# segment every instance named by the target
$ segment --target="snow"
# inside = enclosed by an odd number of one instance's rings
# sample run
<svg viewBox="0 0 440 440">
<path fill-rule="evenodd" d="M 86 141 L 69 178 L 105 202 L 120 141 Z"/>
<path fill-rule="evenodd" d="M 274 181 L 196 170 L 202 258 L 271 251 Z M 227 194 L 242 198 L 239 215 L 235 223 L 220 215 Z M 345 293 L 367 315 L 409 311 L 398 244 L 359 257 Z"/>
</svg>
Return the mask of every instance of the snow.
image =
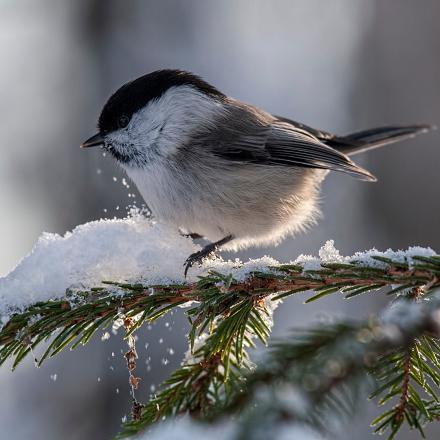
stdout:
<svg viewBox="0 0 440 440">
<path fill-rule="evenodd" d="M 138 212 L 125 219 L 101 220 L 88 223 L 77 227 L 63 236 L 57 234 L 43 233 L 30 253 L 7 275 L 0 279 L 0 316 L 12 308 L 22 308 L 31 303 L 62 297 L 68 287 L 88 287 L 100 285 L 103 280 L 122 281 L 147 278 L 154 283 L 177 281 L 183 282 L 183 263 L 188 256 L 199 249 L 189 239 L 182 237 L 175 231 L 171 231 L 164 226 L 152 222 Z"/>
<path fill-rule="evenodd" d="M 263 271 L 267 272 L 269 267 L 281 264 L 278 261 L 271 257 L 267 256 L 256 259 L 250 259 L 244 263 L 238 259 L 226 261 L 220 258 L 217 258 L 207 263 L 206 267 L 223 274 L 228 274 L 232 273 L 235 280 L 240 282 L 249 277 L 250 273 Z"/>
<path fill-rule="evenodd" d="M 335 248 L 334 244 L 334 240 L 328 240 L 321 248 L 319 251 L 319 257 L 321 261 L 321 262 L 325 263 L 332 262 L 342 262 L 344 259 L 340 254 L 338 250 Z"/>
<path fill-rule="evenodd" d="M 411 331 L 411 329 L 417 328 L 423 320 L 426 314 L 426 310 L 424 302 L 421 304 L 414 301 L 410 301 L 405 298 L 400 298 L 384 309 L 381 315 L 381 323 L 385 325 L 390 325 L 398 327 L 402 327 L 407 330 Z"/>
<path fill-rule="evenodd" d="M 11 311 L 20 310 L 35 302 L 62 298 L 67 288 L 88 288 L 102 285 L 102 281 L 107 280 L 118 282 L 142 282 L 146 284 L 160 284 L 179 283 L 195 281 L 198 276 L 212 270 L 225 274 L 232 274 L 237 281 L 244 281 L 253 271 L 267 271 L 270 267 L 280 263 L 274 259 L 266 256 L 243 263 L 237 259 L 232 261 L 225 261 L 220 258 L 208 260 L 200 267 L 190 268 L 188 279 L 184 278 L 183 263 L 190 254 L 201 249 L 191 239 L 183 237 L 176 231 L 161 224 L 153 222 L 138 211 L 133 211 L 127 218 L 95 221 L 81 225 L 63 236 L 50 233 L 42 233 L 29 255 L 25 256 L 11 272 L 0 279 L 0 316 L 4 322 Z M 305 270 L 319 269 L 321 262 L 348 262 L 356 260 L 362 264 L 372 264 L 379 266 L 384 264 L 371 258 L 372 255 L 380 255 L 400 261 L 407 259 L 411 266 L 413 262 L 412 256 L 417 255 L 431 256 L 436 254 L 433 250 L 417 247 L 410 248 L 406 251 L 392 251 L 380 252 L 375 249 L 348 257 L 342 257 L 332 241 L 327 241 L 319 252 L 319 258 L 301 255 L 291 263 L 303 265 Z"/>
<path fill-rule="evenodd" d="M 402 250 L 394 251 L 390 249 L 384 252 L 380 252 L 374 248 L 368 251 L 355 253 L 350 259 L 351 261 L 355 261 L 361 264 L 378 267 L 379 268 L 384 267 L 384 263 L 381 262 L 372 258 L 372 256 L 379 256 L 387 258 L 397 262 L 407 263 L 411 269 L 416 264 L 421 262 L 413 259 L 414 256 L 431 257 L 439 254 L 430 248 L 426 248 L 418 246 L 408 247 L 408 250 Z"/>
<path fill-rule="evenodd" d="M 194 344 L 193 349 L 189 348 L 185 354 L 184 358 L 182 362 L 182 365 L 190 365 L 199 361 L 201 355 L 199 354 L 198 356 L 194 356 L 194 353 L 198 352 L 199 349 L 204 346 L 205 343 L 209 336 L 209 334 L 205 332 L 196 337 L 194 340 Z"/>
<path fill-rule="evenodd" d="M 363 266 L 367 266 L 379 268 L 385 267 L 385 263 L 372 258 L 376 256 L 387 258 L 400 263 L 407 263 L 411 269 L 418 261 L 413 259 L 414 256 L 419 256 L 430 257 L 438 254 L 430 248 L 424 248 L 418 246 L 410 247 L 406 250 L 400 250 L 396 251 L 389 249 L 383 252 L 379 251 L 375 248 L 361 252 L 357 252 L 351 256 L 341 256 L 338 250 L 335 248 L 333 240 L 328 240 L 319 251 L 319 258 L 309 255 L 300 255 L 297 259 L 293 261 L 293 264 L 299 264 L 303 266 L 305 270 L 319 270 L 321 263 L 356 263 Z"/>
<path fill-rule="evenodd" d="M 268 265 L 277 264 L 277 260 L 267 257 L 250 261 L 244 265 L 239 260 L 226 262 L 219 258 L 207 262 L 201 267 L 190 268 L 188 279 L 184 278 L 183 263 L 190 254 L 201 249 L 191 239 L 183 237 L 177 231 L 153 222 L 138 212 L 134 212 L 126 219 L 97 220 L 77 227 L 63 236 L 44 232 L 37 241 L 30 254 L 23 258 L 11 272 L 0 279 L 0 316 L 6 316 L 10 310 L 20 310 L 34 302 L 62 298 L 67 288 L 87 288 L 102 285 L 102 281 L 109 280 L 117 282 L 129 281 L 156 284 L 182 283 L 186 281 L 195 281 L 199 275 L 213 269 L 228 273 L 233 270 L 237 280 L 243 280 L 252 271 L 267 269 Z"/>
<path fill-rule="evenodd" d="M 319 258 L 309 255 L 301 255 L 294 260 L 292 264 L 297 264 L 303 266 L 304 270 L 317 270 L 321 269 L 321 263 L 342 263 L 347 262 L 347 258 L 351 257 L 342 257 L 337 249 L 335 248 L 333 240 L 329 240 L 319 249 Z"/>
<path fill-rule="evenodd" d="M 427 320 L 431 321 L 440 333 L 440 322 L 438 318 L 440 318 L 440 292 L 435 292 L 427 298 L 421 298 L 417 301 L 409 300 L 404 297 L 399 297 L 383 310 L 380 316 L 380 323 L 386 336 L 391 340 L 397 340 L 401 339 L 402 335 L 414 332 L 422 325 L 426 324 Z"/>
</svg>

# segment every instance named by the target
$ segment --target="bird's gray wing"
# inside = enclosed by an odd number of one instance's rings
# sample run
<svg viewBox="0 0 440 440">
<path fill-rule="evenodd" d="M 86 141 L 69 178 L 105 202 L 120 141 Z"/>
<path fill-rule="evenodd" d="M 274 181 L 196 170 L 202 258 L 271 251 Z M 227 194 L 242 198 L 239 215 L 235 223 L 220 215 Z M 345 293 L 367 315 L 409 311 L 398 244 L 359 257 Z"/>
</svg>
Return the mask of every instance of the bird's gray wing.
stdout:
<svg viewBox="0 0 440 440">
<path fill-rule="evenodd" d="M 282 116 L 275 116 L 278 122 L 285 122 L 298 129 L 306 132 L 312 135 L 316 138 L 322 141 L 332 140 L 335 136 L 334 134 L 327 132 L 323 130 L 319 130 L 302 123 L 286 118 Z"/>
<path fill-rule="evenodd" d="M 332 170 L 339 171 L 355 175 L 364 180 L 375 181 L 375 177 L 366 170 L 358 166 L 345 155 L 322 142 L 305 128 L 301 128 L 280 120 L 276 120 L 267 125 L 255 125 L 252 129 L 242 126 L 243 130 L 230 130 L 228 134 L 222 136 L 222 141 L 212 144 L 212 152 L 216 155 L 236 162 L 266 165 L 291 166 Z"/>
</svg>

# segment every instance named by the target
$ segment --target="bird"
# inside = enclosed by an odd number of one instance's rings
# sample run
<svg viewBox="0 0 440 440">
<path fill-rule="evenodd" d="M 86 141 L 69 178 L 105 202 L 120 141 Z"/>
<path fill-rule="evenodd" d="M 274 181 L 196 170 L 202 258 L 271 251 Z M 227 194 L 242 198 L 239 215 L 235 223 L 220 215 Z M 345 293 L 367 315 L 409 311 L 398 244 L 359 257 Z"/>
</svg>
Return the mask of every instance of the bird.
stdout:
<svg viewBox="0 0 440 440">
<path fill-rule="evenodd" d="M 315 223 L 320 215 L 319 196 L 323 180 L 330 171 L 341 172 L 369 182 L 377 181 L 373 174 L 353 162 L 352 155 L 407 139 L 433 128 L 426 124 L 382 126 L 341 136 L 311 127 L 288 118 L 276 115 L 228 96 L 195 74 L 181 70 L 163 69 L 146 74 L 123 85 L 111 95 L 103 107 L 98 120 L 98 132 L 81 144 L 82 148 L 101 147 L 113 156 L 136 186 L 155 218 L 194 238 L 203 237 L 209 244 L 188 257 L 183 265 L 185 278 L 190 267 L 213 255 L 220 250 L 237 250 L 255 246 L 278 245 L 283 239 L 306 229 Z"/>
</svg>

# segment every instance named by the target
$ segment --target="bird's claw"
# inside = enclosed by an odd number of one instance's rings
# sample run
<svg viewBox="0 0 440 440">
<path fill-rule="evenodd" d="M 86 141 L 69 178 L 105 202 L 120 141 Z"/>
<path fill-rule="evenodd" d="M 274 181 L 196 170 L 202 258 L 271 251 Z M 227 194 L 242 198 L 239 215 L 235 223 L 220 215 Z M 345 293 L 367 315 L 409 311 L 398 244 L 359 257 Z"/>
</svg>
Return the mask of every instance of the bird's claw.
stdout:
<svg viewBox="0 0 440 440">
<path fill-rule="evenodd" d="M 186 260 L 184 264 L 185 269 L 184 270 L 184 274 L 185 278 L 187 277 L 187 273 L 190 268 L 194 265 L 196 264 L 200 264 L 207 258 L 213 255 L 215 250 L 211 249 L 205 249 L 205 248 L 201 250 L 190 255 Z"/>
<path fill-rule="evenodd" d="M 211 243 L 207 245 L 201 250 L 190 255 L 187 259 L 184 264 L 185 269 L 184 270 L 185 279 L 188 271 L 195 263 L 201 264 L 204 259 L 215 255 L 215 252 L 223 245 L 227 243 L 233 239 L 233 235 L 229 235 L 216 242 Z"/>
</svg>

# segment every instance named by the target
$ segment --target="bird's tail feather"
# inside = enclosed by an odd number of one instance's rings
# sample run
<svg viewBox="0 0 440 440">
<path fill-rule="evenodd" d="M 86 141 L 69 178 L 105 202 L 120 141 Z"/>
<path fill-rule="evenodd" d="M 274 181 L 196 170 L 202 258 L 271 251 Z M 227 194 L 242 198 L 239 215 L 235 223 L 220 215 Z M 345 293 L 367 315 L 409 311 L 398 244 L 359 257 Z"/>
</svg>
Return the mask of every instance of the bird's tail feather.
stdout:
<svg viewBox="0 0 440 440">
<path fill-rule="evenodd" d="M 392 126 L 380 127 L 353 133 L 345 136 L 331 138 L 328 142 L 329 145 L 347 155 L 353 155 L 372 149 L 380 147 L 416 136 L 417 134 L 424 133 L 437 127 L 432 126 L 419 124 L 421 125 L 399 126 Z"/>
</svg>

